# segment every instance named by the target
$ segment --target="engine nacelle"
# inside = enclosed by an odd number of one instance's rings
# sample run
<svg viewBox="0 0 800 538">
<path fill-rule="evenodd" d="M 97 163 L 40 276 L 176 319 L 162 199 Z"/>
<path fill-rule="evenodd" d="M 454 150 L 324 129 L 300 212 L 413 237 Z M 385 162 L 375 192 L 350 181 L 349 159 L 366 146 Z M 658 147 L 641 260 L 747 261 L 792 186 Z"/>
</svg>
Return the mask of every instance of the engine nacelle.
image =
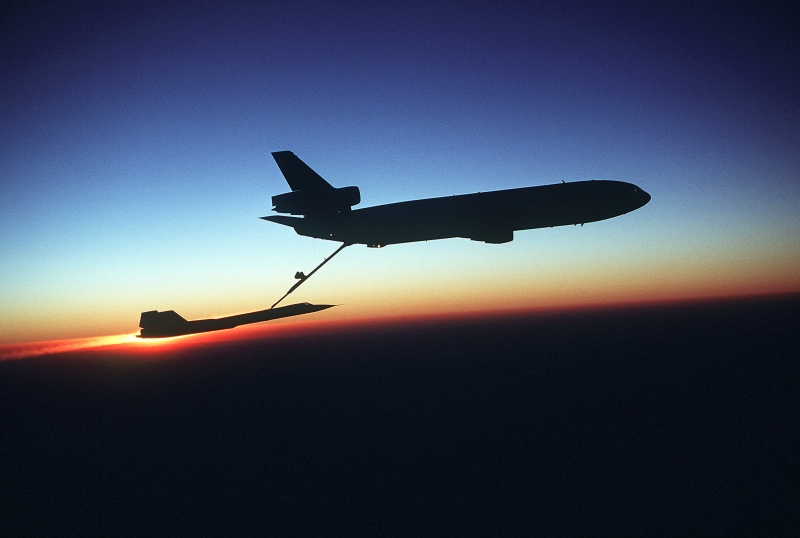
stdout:
<svg viewBox="0 0 800 538">
<path fill-rule="evenodd" d="M 470 235 L 469 239 L 475 241 L 480 241 L 489 244 L 501 244 L 513 241 L 514 236 L 513 233 L 513 229 L 506 229 L 500 228 L 498 229 L 489 229 L 483 230 L 478 233 Z"/>
<path fill-rule="evenodd" d="M 305 215 L 323 213 L 333 213 L 349 211 L 351 207 L 360 203 L 360 192 L 357 186 L 349 186 L 326 191 L 312 191 L 300 190 L 278 195 L 272 197 L 273 210 L 280 213 L 287 213 L 295 215 Z"/>
</svg>

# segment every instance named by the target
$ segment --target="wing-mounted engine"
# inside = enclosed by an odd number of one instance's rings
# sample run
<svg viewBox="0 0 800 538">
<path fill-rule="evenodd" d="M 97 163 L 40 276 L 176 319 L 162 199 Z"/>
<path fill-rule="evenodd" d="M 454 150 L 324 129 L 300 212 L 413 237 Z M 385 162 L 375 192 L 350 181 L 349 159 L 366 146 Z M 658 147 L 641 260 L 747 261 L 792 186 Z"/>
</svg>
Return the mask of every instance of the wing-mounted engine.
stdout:
<svg viewBox="0 0 800 538">
<path fill-rule="evenodd" d="M 324 213 L 339 213 L 349 211 L 351 207 L 360 203 L 360 192 L 357 186 L 347 186 L 349 187 L 310 190 L 302 189 L 278 195 L 272 197 L 273 210 L 280 213 L 288 213 L 294 215 L 308 215 Z"/>
<path fill-rule="evenodd" d="M 500 244 L 513 241 L 513 229 L 491 229 L 485 230 L 472 234 L 468 237 L 470 240 L 483 242 L 489 244 Z"/>
</svg>

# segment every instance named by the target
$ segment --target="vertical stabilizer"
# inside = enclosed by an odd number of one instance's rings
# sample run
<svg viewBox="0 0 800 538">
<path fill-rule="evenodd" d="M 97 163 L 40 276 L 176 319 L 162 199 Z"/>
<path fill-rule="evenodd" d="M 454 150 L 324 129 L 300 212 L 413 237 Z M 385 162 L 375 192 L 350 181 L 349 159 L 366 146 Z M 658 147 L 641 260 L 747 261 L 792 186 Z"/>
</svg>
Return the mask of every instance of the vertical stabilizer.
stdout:
<svg viewBox="0 0 800 538">
<path fill-rule="evenodd" d="M 309 192 L 317 192 L 322 193 L 333 192 L 335 189 L 313 170 L 294 154 L 290 151 L 272 152 L 273 157 L 280 169 L 292 191 L 297 191 L 301 190 Z"/>
</svg>

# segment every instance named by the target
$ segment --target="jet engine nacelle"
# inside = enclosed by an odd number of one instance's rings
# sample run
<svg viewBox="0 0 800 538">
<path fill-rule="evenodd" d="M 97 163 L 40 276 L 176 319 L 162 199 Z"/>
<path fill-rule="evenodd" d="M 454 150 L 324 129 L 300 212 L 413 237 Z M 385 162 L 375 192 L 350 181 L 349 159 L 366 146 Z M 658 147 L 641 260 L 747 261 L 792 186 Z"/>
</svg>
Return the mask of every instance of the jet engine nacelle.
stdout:
<svg viewBox="0 0 800 538">
<path fill-rule="evenodd" d="M 507 229 L 485 230 L 475 234 L 470 235 L 469 239 L 475 241 L 480 241 L 489 244 L 501 244 L 513 241 L 513 229 Z"/>
<path fill-rule="evenodd" d="M 360 203 L 360 192 L 357 186 L 350 186 L 339 188 L 335 188 L 329 191 L 317 191 L 299 190 L 278 195 L 272 197 L 273 210 L 280 213 L 289 213 L 295 215 L 306 215 L 318 213 L 333 213 L 345 211 L 349 211 L 351 207 Z"/>
</svg>

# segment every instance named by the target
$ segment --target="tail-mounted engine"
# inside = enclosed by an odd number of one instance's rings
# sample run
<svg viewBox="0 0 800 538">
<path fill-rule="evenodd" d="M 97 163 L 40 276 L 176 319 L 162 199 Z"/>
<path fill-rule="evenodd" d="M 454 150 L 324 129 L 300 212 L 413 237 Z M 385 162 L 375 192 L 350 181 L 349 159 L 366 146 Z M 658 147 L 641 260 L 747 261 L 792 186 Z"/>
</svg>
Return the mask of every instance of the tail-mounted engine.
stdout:
<svg viewBox="0 0 800 538">
<path fill-rule="evenodd" d="M 273 210 L 280 213 L 288 213 L 294 215 L 306 215 L 324 213 L 339 213 L 349 211 L 351 207 L 360 203 L 360 191 L 355 185 L 346 187 L 321 190 L 299 190 L 278 195 L 272 197 Z"/>
</svg>

